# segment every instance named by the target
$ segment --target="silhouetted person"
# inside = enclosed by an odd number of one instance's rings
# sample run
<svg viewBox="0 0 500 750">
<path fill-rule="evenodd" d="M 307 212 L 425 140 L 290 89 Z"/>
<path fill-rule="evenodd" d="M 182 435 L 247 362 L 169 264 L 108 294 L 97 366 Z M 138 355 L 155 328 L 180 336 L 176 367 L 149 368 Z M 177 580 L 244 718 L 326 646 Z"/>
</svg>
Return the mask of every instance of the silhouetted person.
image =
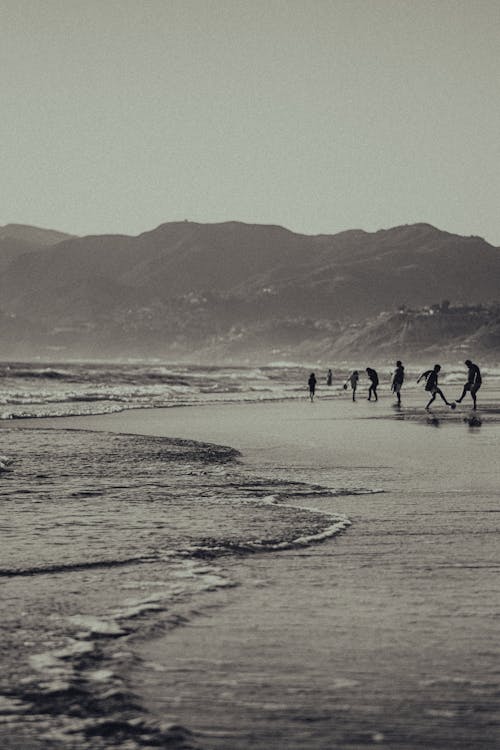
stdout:
<svg viewBox="0 0 500 750">
<path fill-rule="evenodd" d="M 326 380 L 327 386 L 331 386 L 332 384 L 333 378 L 333 374 L 331 369 L 329 369 L 327 373 L 327 377 Z"/>
<path fill-rule="evenodd" d="M 479 367 L 470 360 L 469 359 L 464 362 L 468 369 L 468 377 L 467 381 L 464 385 L 462 395 L 457 399 L 457 403 L 461 403 L 467 392 L 470 392 L 473 402 L 473 410 L 476 410 L 477 406 L 476 394 L 482 383 L 481 373 Z"/>
<path fill-rule="evenodd" d="M 396 369 L 394 373 L 392 382 L 391 387 L 392 391 L 396 394 L 398 406 L 401 406 L 401 390 L 404 380 L 405 375 L 404 371 L 404 367 L 399 359 L 396 363 Z"/>
<path fill-rule="evenodd" d="M 312 373 L 311 373 L 308 380 L 309 392 L 311 403 L 314 399 L 316 386 L 317 382 L 316 377 L 314 372 Z"/>
<path fill-rule="evenodd" d="M 373 394 L 375 401 L 378 401 L 377 389 L 379 382 L 378 374 L 373 368 L 367 367 L 366 372 L 370 381 L 370 384 L 368 392 L 368 400 L 370 401 Z"/>
<path fill-rule="evenodd" d="M 431 393 L 431 397 L 425 408 L 427 411 L 431 405 L 434 402 L 436 395 L 439 395 L 444 402 L 451 407 L 451 403 L 447 401 L 446 397 L 438 385 L 438 378 L 441 367 L 439 364 L 435 364 L 433 369 L 423 372 L 417 380 L 418 384 L 424 377 L 426 381 L 425 388 L 427 392 Z"/>
<path fill-rule="evenodd" d="M 351 387 L 352 391 L 352 401 L 357 401 L 355 396 L 358 383 L 359 379 L 359 374 L 357 370 L 354 370 L 348 378 L 344 386 L 345 390 L 347 387 L 347 383 L 349 383 Z"/>
</svg>

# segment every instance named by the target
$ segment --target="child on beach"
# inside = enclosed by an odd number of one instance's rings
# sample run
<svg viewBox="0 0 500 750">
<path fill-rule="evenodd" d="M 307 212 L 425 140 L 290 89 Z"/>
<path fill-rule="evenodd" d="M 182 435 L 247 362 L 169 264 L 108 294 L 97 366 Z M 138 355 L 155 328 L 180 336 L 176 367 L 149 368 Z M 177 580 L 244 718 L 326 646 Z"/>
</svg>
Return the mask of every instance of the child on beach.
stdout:
<svg viewBox="0 0 500 750">
<path fill-rule="evenodd" d="M 425 390 L 431 393 L 431 397 L 425 408 L 428 411 L 431 404 L 434 402 L 436 395 L 439 395 L 446 404 L 451 407 L 452 405 L 446 398 L 444 394 L 438 385 L 438 378 L 441 367 L 439 364 L 435 364 L 432 370 L 428 370 L 421 374 L 417 380 L 418 384 L 424 377 L 426 382 L 425 386 Z"/>
<path fill-rule="evenodd" d="M 354 403 L 356 400 L 355 396 L 358 383 L 359 379 L 359 374 L 357 370 L 356 370 L 351 373 L 344 385 L 344 390 L 347 390 L 347 385 L 349 382 L 352 389 L 352 399 Z"/>
</svg>

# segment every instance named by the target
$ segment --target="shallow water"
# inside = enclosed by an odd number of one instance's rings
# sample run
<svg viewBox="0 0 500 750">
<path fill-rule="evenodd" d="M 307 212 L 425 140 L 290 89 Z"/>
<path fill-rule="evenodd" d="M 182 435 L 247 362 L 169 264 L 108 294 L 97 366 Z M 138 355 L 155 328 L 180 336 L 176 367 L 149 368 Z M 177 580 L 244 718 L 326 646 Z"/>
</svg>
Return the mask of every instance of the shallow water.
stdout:
<svg viewBox="0 0 500 750">
<path fill-rule="evenodd" d="M 500 476 L 495 457 L 500 435 L 499 424 L 486 421 L 481 429 L 470 429 L 461 416 L 439 411 L 442 426 L 437 430 L 422 413 L 409 408 L 406 419 L 350 419 L 342 409 L 302 418 L 288 406 L 282 415 L 288 430 L 275 423 L 276 411 L 260 416 L 261 438 L 252 426 L 255 410 L 239 421 L 240 447 L 249 460 L 271 476 L 285 475 L 303 482 L 314 478 L 337 491 L 336 498 L 311 498 L 300 503 L 348 514 L 354 524 L 348 533 L 327 544 L 302 552 L 286 552 L 271 561 L 253 558 L 231 567 L 241 587 L 223 596 L 224 607 L 161 640 L 144 645 L 133 679 L 153 712 L 190 725 L 204 748 L 355 748 L 380 744 L 395 748 L 494 748 L 500 740 L 499 606 L 500 602 L 498 489 Z M 384 491 L 378 494 L 353 495 L 337 493 L 355 475 L 361 485 Z M 203 435 L 231 433 L 230 419 L 219 413 L 217 426 L 205 425 Z M 295 418 L 301 429 L 289 428 Z M 180 431 L 178 422 L 169 428 Z"/>
<path fill-rule="evenodd" d="M 224 748 L 354 748 L 381 743 L 393 748 L 497 747 L 499 736 L 498 605 L 498 417 L 491 403 L 481 411 L 482 427 L 469 428 L 466 409 L 423 414 L 416 390 L 400 413 L 390 409 L 390 399 L 353 405 L 348 398 L 288 403 L 243 404 L 126 412 L 105 417 L 23 422 L 20 430 L 8 422 L 1 432 L 2 452 L 14 461 L 0 479 L 0 509 L 4 543 L 0 582 L 7 613 L 3 620 L 1 648 L 4 659 L 0 705 L 0 738 L 4 748 L 149 748 L 154 746 Z M 242 452 L 189 441 L 193 437 L 214 444 L 231 445 Z"/>
<path fill-rule="evenodd" d="M 291 506 L 289 500 L 329 493 L 325 488 L 283 478 L 261 477 L 240 465 L 236 451 L 218 446 L 161 438 L 61 429 L 2 429 L 0 436 L 10 462 L 0 478 L 0 525 L 2 532 L 0 583 L 4 608 L 0 646 L 3 658 L 0 701 L 0 739 L 18 746 L 57 742 L 64 747 L 87 747 L 92 735 L 92 747 L 119 747 L 135 735 L 134 722 L 144 715 L 124 677 L 133 656 L 126 641 L 191 620 L 200 596 L 239 584 L 231 574 L 231 564 L 217 562 L 258 552 L 306 546 L 345 528 L 349 521 L 334 513 Z M 144 724 L 143 732 L 152 742 L 175 741 L 175 732 Z M 101 721 L 113 715 L 114 730 Z"/>
<path fill-rule="evenodd" d="M 229 402 L 238 403 L 295 399 L 304 391 L 307 375 L 305 368 L 292 364 L 276 367 L 226 367 L 155 363 L 72 363 L 59 364 L 0 363 L 0 420 L 36 417 L 71 416 L 120 412 L 126 409 L 166 407 Z M 329 397 L 340 395 L 341 383 L 339 379 L 336 386 L 325 390 Z"/>
<path fill-rule="evenodd" d="M 345 362 L 336 364 L 332 388 L 325 385 L 326 367 L 307 367 L 292 363 L 276 363 L 265 366 L 246 367 L 240 366 L 209 366 L 165 363 L 160 361 L 146 363 L 131 362 L 115 363 L 0 363 L 0 420 L 36 417 L 67 416 L 114 413 L 127 409 L 190 406 L 203 404 L 272 402 L 278 400 L 298 400 L 308 394 L 307 382 L 310 369 L 316 369 L 318 380 L 317 396 L 321 399 L 344 399 L 346 395 L 342 387 L 349 372 L 356 366 Z M 456 397 L 465 378 L 463 366 L 449 365 L 443 368 L 440 381 L 450 397 Z M 487 388 L 500 383 L 500 368 L 491 366 L 482 369 L 487 382 L 480 393 L 481 399 Z M 405 391 L 417 390 L 415 380 L 425 366 L 413 364 L 407 367 Z M 379 369 L 381 379 L 380 393 L 390 393 L 391 368 L 384 364 Z M 369 383 L 362 370 L 359 391 L 363 398 Z"/>
</svg>

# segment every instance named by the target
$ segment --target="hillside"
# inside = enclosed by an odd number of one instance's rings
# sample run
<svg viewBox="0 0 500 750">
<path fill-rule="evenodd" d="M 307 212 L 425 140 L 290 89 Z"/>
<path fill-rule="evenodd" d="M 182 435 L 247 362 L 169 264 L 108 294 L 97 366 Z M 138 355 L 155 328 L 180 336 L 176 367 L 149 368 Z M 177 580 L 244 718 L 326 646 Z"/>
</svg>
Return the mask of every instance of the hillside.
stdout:
<svg viewBox="0 0 500 750">
<path fill-rule="evenodd" d="M 72 235 L 54 230 L 17 224 L 8 224 L 4 226 L 0 226 L 0 271 L 6 269 L 13 260 L 27 253 L 38 251 L 55 245 L 74 236 Z"/>
<path fill-rule="evenodd" d="M 282 352 L 313 353 L 318 350 L 347 353 L 363 345 L 358 331 L 370 331 L 389 346 L 414 347 L 415 341 L 393 334 L 390 318 L 377 319 L 381 312 L 393 313 L 401 307 L 421 309 L 447 298 L 457 305 L 494 302 L 499 296 L 500 251 L 478 237 L 464 237 L 444 232 L 424 223 L 370 233 L 354 230 L 334 235 L 300 235 L 278 226 L 250 225 L 232 221 L 216 225 L 174 221 L 135 237 L 120 235 L 77 237 L 43 235 L 37 246 L 30 245 L 39 230 L 21 227 L 17 238 L 3 234 L 7 227 L 0 228 L 1 312 L 8 323 L 0 337 L 3 351 L 16 356 L 45 355 L 58 350 L 64 356 L 162 356 L 215 359 L 220 357 L 266 359 Z M 477 334 L 477 344 L 495 355 L 499 350 L 496 336 L 469 330 L 469 319 L 452 334 L 460 340 Z M 446 331 L 435 329 L 429 335 L 439 343 Z"/>
<path fill-rule="evenodd" d="M 73 235 L 55 230 L 12 223 L 0 227 L 0 240 L 11 239 L 31 245 L 41 247 L 54 245 L 64 240 L 72 238 Z"/>
<path fill-rule="evenodd" d="M 335 351 L 338 356 L 368 353 L 373 357 L 387 356 L 394 352 L 404 352 L 406 356 L 418 357 L 420 355 L 458 357 L 465 353 L 479 352 L 494 359 L 500 351 L 500 305 L 436 306 L 415 310 L 401 310 L 390 313 L 381 313 L 376 319 L 354 325 L 342 333 L 335 341 Z"/>
</svg>

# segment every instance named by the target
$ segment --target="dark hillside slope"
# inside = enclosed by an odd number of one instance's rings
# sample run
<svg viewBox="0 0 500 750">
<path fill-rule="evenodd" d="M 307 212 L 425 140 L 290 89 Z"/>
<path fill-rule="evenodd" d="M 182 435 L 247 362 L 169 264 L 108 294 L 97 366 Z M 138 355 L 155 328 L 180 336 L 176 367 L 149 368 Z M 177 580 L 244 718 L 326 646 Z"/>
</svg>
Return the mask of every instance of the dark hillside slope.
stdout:
<svg viewBox="0 0 500 750">
<path fill-rule="evenodd" d="M 67 234 L 53 230 L 17 224 L 8 224 L 4 226 L 0 226 L 0 272 L 8 267 L 13 260 L 27 253 L 44 250 L 72 237 L 72 235 Z"/>
<path fill-rule="evenodd" d="M 213 339 L 223 343 L 227 338 L 243 357 L 247 336 L 251 336 L 253 351 L 263 339 L 278 349 L 281 336 L 303 345 L 320 324 L 329 335 L 337 336 L 348 326 L 402 306 L 418 308 L 448 299 L 454 304 L 495 301 L 499 296 L 500 251 L 478 237 L 461 237 L 422 223 L 369 233 L 357 229 L 335 235 L 302 236 L 281 227 L 230 222 L 215 224 L 170 222 L 138 236 L 108 235 L 65 239 L 54 245 L 6 255 L 0 280 L 1 312 L 30 321 L 41 342 L 47 340 L 47 331 L 68 331 L 62 343 L 57 333 L 57 345 L 69 349 L 100 351 L 131 352 L 197 351 Z M 492 334 L 485 332 L 483 340 L 492 340 Z M 341 346 L 350 347 L 348 338 Z"/>
<path fill-rule="evenodd" d="M 347 232 L 331 236 L 308 236 L 295 234 L 281 227 L 248 225 L 235 222 L 207 225 L 184 222 L 162 225 L 155 230 L 135 237 L 112 235 L 70 239 L 58 244 L 42 255 L 36 254 L 10 266 L 0 286 L 6 304 L 24 308 L 35 295 L 37 312 L 46 306 L 48 314 L 58 293 L 57 310 L 67 304 L 69 310 L 74 309 L 73 289 L 84 281 L 90 283 L 95 279 L 122 289 L 122 304 L 147 304 L 152 300 L 192 293 L 228 294 L 244 299 L 259 298 L 263 295 L 279 297 L 270 308 L 288 313 L 299 313 L 292 300 L 311 309 L 301 311 L 316 314 L 345 313 L 359 318 L 399 304 L 427 304 L 448 297 L 460 302 L 496 298 L 500 271 L 500 252 L 480 238 L 455 236 L 422 224 L 371 233 Z"/>
</svg>

